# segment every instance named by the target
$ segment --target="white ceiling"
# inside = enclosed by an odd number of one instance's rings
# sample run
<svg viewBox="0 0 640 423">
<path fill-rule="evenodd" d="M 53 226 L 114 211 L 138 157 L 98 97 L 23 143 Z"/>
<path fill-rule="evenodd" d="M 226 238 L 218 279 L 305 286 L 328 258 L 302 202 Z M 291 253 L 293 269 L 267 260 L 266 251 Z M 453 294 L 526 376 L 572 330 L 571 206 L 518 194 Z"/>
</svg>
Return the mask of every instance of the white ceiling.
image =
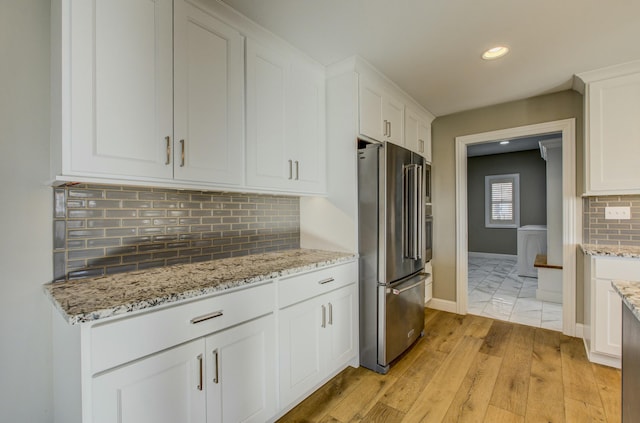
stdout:
<svg viewBox="0 0 640 423">
<path fill-rule="evenodd" d="M 237 10 L 286 40 L 325 66 L 357 54 L 369 61 L 431 112 L 437 116 L 571 88 L 572 76 L 577 73 L 640 59 L 640 0 L 222 0 Z M 481 52 L 497 44 L 507 44 L 512 51 L 506 57 L 490 62 L 480 60 Z"/>
</svg>

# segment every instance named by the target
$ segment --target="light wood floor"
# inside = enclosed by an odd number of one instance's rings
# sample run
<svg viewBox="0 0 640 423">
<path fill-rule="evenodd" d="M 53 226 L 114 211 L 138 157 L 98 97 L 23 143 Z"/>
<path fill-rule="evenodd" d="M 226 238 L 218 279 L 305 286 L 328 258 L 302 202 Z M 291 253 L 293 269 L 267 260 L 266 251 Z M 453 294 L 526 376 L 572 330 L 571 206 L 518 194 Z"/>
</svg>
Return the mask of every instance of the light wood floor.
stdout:
<svg viewBox="0 0 640 423">
<path fill-rule="evenodd" d="M 582 340 L 565 336 L 557 332 L 470 315 L 463 316 L 428 309 L 425 314 L 426 335 L 392 366 L 387 375 L 380 375 L 363 368 L 347 368 L 282 418 L 281 422 L 488 422 L 492 423 L 505 422 L 620 422 L 621 375 L 619 370 L 590 363 L 586 357 Z"/>
</svg>

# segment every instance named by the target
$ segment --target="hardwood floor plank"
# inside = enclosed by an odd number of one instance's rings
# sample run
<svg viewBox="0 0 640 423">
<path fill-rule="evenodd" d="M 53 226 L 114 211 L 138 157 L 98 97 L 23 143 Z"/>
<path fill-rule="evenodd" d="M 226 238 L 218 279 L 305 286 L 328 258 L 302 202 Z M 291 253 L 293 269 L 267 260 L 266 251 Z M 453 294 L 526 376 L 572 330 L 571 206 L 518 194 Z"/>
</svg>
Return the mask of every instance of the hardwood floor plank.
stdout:
<svg viewBox="0 0 640 423">
<path fill-rule="evenodd" d="M 483 422 L 486 423 L 524 423 L 524 417 L 515 414 L 509 411 L 496 407 L 492 405 L 489 405 Z"/>
<path fill-rule="evenodd" d="M 502 367 L 496 381 L 491 399 L 490 404 L 511 412 L 520 416 L 525 416 L 529 388 L 533 343 L 535 328 L 521 325 L 514 324 L 510 339 L 504 354 Z"/>
<path fill-rule="evenodd" d="M 362 381 L 362 377 L 358 374 L 363 370 L 350 367 L 348 367 L 337 375 L 284 416 L 278 421 L 285 422 L 319 422 L 327 415 L 329 411 L 338 404 L 354 390 L 359 386 L 358 380 Z"/>
<path fill-rule="evenodd" d="M 562 361 L 560 349 L 560 333 L 543 329 L 537 329 L 535 333 L 528 398 L 525 418 L 525 422 L 552 422 L 556 423 L 565 422 L 565 407 L 563 399 L 562 368 Z"/>
<path fill-rule="evenodd" d="M 603 409 L 583 401 L 575 400 L 571 398 L 565 398 L 565 404 L 566 414 L 568 422 L 578 422 L 582 423 L 599 422 L 606 423 L 606 417 Z"/>
<path fill-rule="evenodd" d="M 586 356 L 583 342 L 579 339 L 562 336 L 561 341 L 561 349 L 563 380 L 564 396 L 577 401 L 587 403 L 596 407 L 602 408 L 602 404 L 596 382 L 591 365 Z"/>
<path fill-rule="evenodd" d="M 480 352 L 485 354 L 492 355 L 499 357 L 503 357 L 509 342 L 510 336 L 513 329 L 513 324 L 496 320 L 494 320 L 485 338 L 482 346 Z"/>
<path fill-rule="evenodd" d="M 593 363 L 591 365 L 596 381 L 605 414 L 608 422 L 613 423 L 617 423 L 621 421 L 621 370 Z"/>
<path fill-rule="evenodd" d="M 469 321 L 465 316 L 444 312 L 440 312 L 433 320 L 431 325 L 425 333 L 424 340 L 426 347 L 435 350 L 449 353 L 464 334 L 464 331 L 460 331 L 461 328 L 465 328 L 469 325 Z"/>
<path fill-rule="evenodd" d="M 363 418 L 376 404 L 384 394 L 389 387 L 394 384 L 396 378 L 388 374 L 384 375 L 379 374 L 364 368 L 359 369 L 361 379 L 357 386 L 337 404 L 334 407 L 330 414 L 335 418 L 343 422 L 357 421 Z"/>
<path fill-rule="evenodd" d="M 420 394 L 414 404 L 407 413 L 403 421 L 410 422 L 426 421 L 431 422 L 440 422 L 445 415 L 453 399 L 482 344 L 482 340 L 472 337 L 464 337 L 460 339 L 440 367 L 431 381 Z"/>
<path fill-rule="evenodd" d="M 502 362 L 502 358 L 482 353 L 478 353 L 475 359 L 454 398 L 442 422 L 450 423 L 463 422 L 474 423 L 481 422 L 485 416 L 489 402 Z"/>
<path fill-rule="evenodd" d="M 406 371 L 381 398 L 384 403 L 394 408 L 406 413 L 415 402 L 417 397 L 424 389 L 432 379 L 436 372 L 447 356 L 445 352 L 426 350 L 417 356 L 413 366 Z"/>
<path fill-rule="evenodd" d="M 493 324 L 494 320 L 489 318 L 478 316 L 468 315 L 465 317 L 471 321 L 464 333 L 464 335 L 468 336 L 472 336 L 478 338 L 485 339 L 489 332 Z"/>
<path fill-rule="evenodd" d="M 387 423 L 399 423 L 404 419 L 404 414 L 398 410 L 385 404 L 378 402 L 364 417 L 362 420 L 364 422 L 369 422 L 376 423 L 374 422 Z"/>
</svg>

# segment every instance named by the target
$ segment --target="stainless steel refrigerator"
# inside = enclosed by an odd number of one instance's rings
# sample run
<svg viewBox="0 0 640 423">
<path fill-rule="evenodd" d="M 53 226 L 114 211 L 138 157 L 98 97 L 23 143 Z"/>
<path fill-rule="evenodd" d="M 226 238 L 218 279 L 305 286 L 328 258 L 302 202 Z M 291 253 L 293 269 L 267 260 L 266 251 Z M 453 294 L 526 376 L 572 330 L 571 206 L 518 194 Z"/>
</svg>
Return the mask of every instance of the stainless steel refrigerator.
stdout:
<svg viewBox="0 0 640 423">
<path fill-rule="evenodd" d="M 424 214 L 425 178 L 425 163 L 422 157 L 402 147 L 385 142 L 381 144 L 360 142 L 358 153 L 359 253 L 360 287 L 360 365 L 380 373 L 387 373 L 391 362 L 405 351 L 424 333 L 424 292 L 425 288 L 424 257 L 425 218 Z"/>
</svg>

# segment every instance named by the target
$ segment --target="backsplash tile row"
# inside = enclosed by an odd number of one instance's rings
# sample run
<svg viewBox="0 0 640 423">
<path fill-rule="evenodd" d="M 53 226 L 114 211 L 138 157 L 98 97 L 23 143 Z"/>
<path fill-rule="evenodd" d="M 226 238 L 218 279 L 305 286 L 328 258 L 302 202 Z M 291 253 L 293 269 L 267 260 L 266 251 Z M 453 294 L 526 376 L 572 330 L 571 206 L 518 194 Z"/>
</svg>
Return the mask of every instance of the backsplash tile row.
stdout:
<svg viewBox="0 0 640 423">
<path fill-rule="evenodd" d="M 627 245 L 640 246 L 640 195 L 629 195 L 627 196 L 613 196 L 585 197 L 583 201 L 583 243 L 588 244 L 622 246 Z M 631 208 L 631 219 L 627 220 L 609 220 L 605 219 L 605 207 L 609 206 L 627 206 Z"/>
<path fill-rule="evenodd" d="M 300 234 L 299 199 L 295 197 L 271 195 L 190 191 L 132 187 L 91 185 L 77 185 L 54 188 L 53 246 L 54 250 L 54 280 L 76 279 L 183 263 L 187 263 L 295 248 L 299 248 Z"/>
</svg>

